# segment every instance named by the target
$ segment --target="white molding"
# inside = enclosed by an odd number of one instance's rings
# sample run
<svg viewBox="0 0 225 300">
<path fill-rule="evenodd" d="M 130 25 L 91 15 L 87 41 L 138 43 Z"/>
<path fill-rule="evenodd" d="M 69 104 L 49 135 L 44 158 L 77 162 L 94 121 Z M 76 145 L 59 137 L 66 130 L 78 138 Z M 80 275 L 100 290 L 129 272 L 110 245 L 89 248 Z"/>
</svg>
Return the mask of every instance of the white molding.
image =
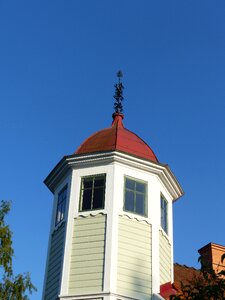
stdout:
<svg viewBox="0 0 225 300">
<path fill-rule="evenodd" d="M 116 240 L 117 236 L 115 232 L 117 227 L 116 215 L 116 211 L 115 206 L 116 206 L 115 195 L 115 166 L 111 165 L 112 168 L 110 174 L 108 174 L 107 183 L 106 206 L 107 216 L 106 233 L 105 250 L 105 254 L 104 277 L 104 284 L 103 288 L 104 292 L 112 292 L 115 288 L 115 277 L 116 273 L 114 269 L 115 268 L 114 264 L 116 264 L 116 257 L 117 249 Z"/>
<path fill-rule="evenodd" d="M 174 281 L 174 251 L 173 234 L 173 211 L 172 204 L 169 205 L 169 211 L 170 209 L 169 215 L 171 219 L 170 220 L 171 227 L 170 228 L 170 233 L 171 249 L 171 283 L 175 282 Z"/>
<path fill-rule="evenodd" d="M 120 294 L 108 292 L 100 292 L 98 293 L 82 295 L 69 295 L 71 296 L 65 295 L 61 295 L 59 296 L 59 300 L 92 300 L 102 298 L 105 300 L 111 299 L 120 300 L 140 300 L 140 298 L 136 298 L 124 296 Z M 165 299 L 158 295 L 156 294 L 152 296 L 154 296 L 157 297 L 153 299 Z"/>
<path fill-rule="evenodd" d="M 105 215 L 107 214 L 107 210 L 105 209 L 100 209 L 98 210 L 85 211 L 79 212 L 78 210 L 78 213 L 75 218 L 82 217 L 94 216 L 101 214 Z"/>
<path fill-rule="evenodd" d="M 154 185 L 150 188 L 151 190 L 151 199 L 149 199 L 149 205 L 152 212 L 152 220 L 151 218 L 152 224 L 152 294 L 156 293 L 156 294 L 160 292 L 160 270 L 159 249 L 159 238 L 160 216 L 160 188 L 159 183 Z M 152 201 L 150 200 L 155 199 Z"/>
<path fill-rule="evenodd" d="M 149 225 L 152 225 L 152 222 L 150 222 L 150 218 L 144 217 L 140 215 L 135 214 L 130 212 L 124 211 L 119 211 L 118 215 L 122 217 L 126 217 L 130 219 L 131 220 L 135 220 L 139 222 L 145 223 Z"/>
<path fill-rule="evenodd" d="M 110 285 L 110 290 L 108 290 L 112 293 L 116 293 L 117 287 L 117 276 L 118 270 L 117 272 L 118 258 L 118 235 L 119 217 L 118 215 L 119 205 L 123 200 L 123 182 L 121 187 L 121 184 L 119 175 L 121 171 L 117 169 L 119 168 L 114 164 L 113 181 L 112 185 L 113 191 L 113 196 L 112 201 L 113 199 L 112 205 L 110 202 L 109 204 L 111 207 L 111 232 L 112 234 L 110 243 L 108 249 L 111 253 L 110 266 L 111 264 L 110 271 L 110 276 L 111 280 Z"/>
<path fill-rule="evenodd" d="M 171 238 L 170 238 L 166 232 L 165 232 L 161 226 L 160 225 L 159 230 L 161 233 L 163 237 L 165 237 L 168 242 L 171 247 L 172 245 Z"/>
<path fill-rule="evenodd" d="M 81 168 L 94 166 L 108 164 L 112 162 L 118 162 L 143 170 L 145 170 L 151 173 L 159 176 L 168 191 L 171 195 L 174 201 L 183 195 L 183 191 L 180 185 L 170 169 L 168 165 L 161 164 L 138 158 L 134 156 L 117 151 L 113 151 L 109 152 L 104 152 L 95 154 L 77 155 L 68 156 L 63 158 L 56 166 L 47 177 L 44 182 L 52 192 L 60 179 L 68 169 L 70 167 L 77 168 Z"/>
<path fill-rule="evenodd" d="M 153 300 L 163 300 L 166 299 L 161 296 L 162 295 L 157 294 L 153 294 L 152 299 Z"/>
</svg>

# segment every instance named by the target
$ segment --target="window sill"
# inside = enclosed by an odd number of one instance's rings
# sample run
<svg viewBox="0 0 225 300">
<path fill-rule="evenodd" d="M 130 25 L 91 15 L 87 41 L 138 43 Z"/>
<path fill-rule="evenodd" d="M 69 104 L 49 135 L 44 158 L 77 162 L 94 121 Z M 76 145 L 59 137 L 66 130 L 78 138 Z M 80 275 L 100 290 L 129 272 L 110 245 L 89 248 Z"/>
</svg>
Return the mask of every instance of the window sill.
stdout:
<svg viewBox="0 0 225 300">
<path fill-rule="evenodd" d="M 167 238 L 168 242 L 171 244 L 170 238 L 168 234 L 166 233 L 162 227 L 160 227 L 159 231 L 161 232 L 163 236 Z"/>
<path fill-rule="evenodd" d="M 148 217 L 136 214 L 126 211 L 122 210 L 124 211 L 120 211 L 119 214 L 119 216 L 126 216 L 131 219 L 135 219 L 139 221 L 144 221 L 149 224 L 151 224 L 150 219 Z"/>
<path fill-rule="evenodd" d="M 78 213 L 77 217 L 81 216 L 85 216 L 85 217 L 90 215 L 94 216 L 100 214 L 104 214 L 104 215 L 106 214 L 106 210 L 104 209 L 99 209 L 101 210 L 96 210 L 82 211 L 78 212 Z"/>
</svg>

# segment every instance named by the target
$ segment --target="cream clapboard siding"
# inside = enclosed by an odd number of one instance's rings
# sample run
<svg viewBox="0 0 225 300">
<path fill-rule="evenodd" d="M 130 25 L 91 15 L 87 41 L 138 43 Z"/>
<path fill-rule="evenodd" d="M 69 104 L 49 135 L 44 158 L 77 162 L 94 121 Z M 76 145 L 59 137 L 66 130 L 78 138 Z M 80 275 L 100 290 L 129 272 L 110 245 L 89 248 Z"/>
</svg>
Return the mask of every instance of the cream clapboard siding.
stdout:
<svg viewBox="0 0 225 300">
<path fill-rule="evenodd" d="M 101 292 L 103 289 L 104 270 L 105 244 L 106 216 L 101 214 L 94 216 L 92 215 L 85 217 L 80 216 L 74 220 L 74 228 L 72 246 L 71 260 L 71 264 L 69 280 L 69 294 L 76 294 Z"/>
<path fill-rule="evenodd" d="M 164 235 L 162 231 L 160 229 L 159 234 L 159 243 L 160 243 L 159 247 L 160 251 L 159 250 L 160 268 L 160 284 L 163 284 L 171 281 L 171 245 L 169 242 L 168 238 Z"/>
<path fill-rule="evenodd" d="M 63 222 L 52 234 L 51 241 L 49 257 L 47 271 L 46 283 L 45 294 L 45 300 L 54 300 L 58 298 L 61 279 L 62 263 L 64 251 L 65 233 L 65 223 Z"/>
<path fill-rule="evenodd" d="M 118 293 L 125 296 L 146 300 L 151 298 L 152 291 L 151 258 L 151 225 L 150 225 L 143 221 L 139 221 L 135 219 L 130 219 L 124 215 L 124 217 L 120 216 L 119 219 L 119 226 L 118 249 L 118 266 L 117 285 Z"/>
</svg>

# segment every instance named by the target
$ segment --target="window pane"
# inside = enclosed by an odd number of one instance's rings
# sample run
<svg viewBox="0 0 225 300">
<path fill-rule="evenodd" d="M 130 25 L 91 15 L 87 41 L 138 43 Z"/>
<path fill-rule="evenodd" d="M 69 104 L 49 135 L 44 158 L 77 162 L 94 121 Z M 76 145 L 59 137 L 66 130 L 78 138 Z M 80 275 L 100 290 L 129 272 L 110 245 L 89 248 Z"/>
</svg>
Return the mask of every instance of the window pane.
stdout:
<svg viewBox="0 0 225 300">
<path fill-rule="evenodd" d="M 145 198 L 144 194 L 137 193 L 136 196 L 136 213 L 143 215 L 145 215 Z"/>
<path fill-rule="evenodd" d="M 131 191 L 126 190 L 125 195 L 125 210 L 133 212 L 135 211 L 134 208 L 134 193 L 135 192 Z"/>
<path fill-rule="evenodd" d="M 92 188 L 93 180 L 93 178 L 84 178 L 83 181 L 83 187 L 84 189 L 88 188 Z"/>
<path fill-rule="evenodd" d="M 166 212 L 167 210 L 167 202 L 164 198 L 164 208 Z"/>
<path fill-rule="evenodd" d="M 126 186 L 124 186 L 128 189 L 135 190 L 135 182 L 136 181 L 132 180 L 126 178 Z"/>
<path fill-rule="evenodd" d="M 95 209 L 103 209 L 104 207 L 104 189 L 103 187 L 101 188 L 95 188 L 94 191 L 92 208 Z"/>
<path fill-rule="evenodd" d="M 167 232 L 167 221 L 166 212 L 164 209 L 162 213 L 163 214 L 162 217 L 162 227 L 165 232 Z"/>
<path fill-rule="evenodd" d="M 141 215 L 146 216 L 147 212 L 147 208 L 146 203 L 147 198 L 146 196 L 147 184 L 144 182 L 140 182 L 138 179 L 137 181 L 130 178 L 125 178 L 125 193 L 124 206 L 124 210 L 125 210 L 136 213 Z"/>
<path fill-rule="evenodd" d="M 164 229 L 167 234 L 167 204 L 165 200 L 164 213 Z"/>
<path fill-rule="evenodd" d="M 136 191 L 138 192 L 145 193 L 145 184 L 144 183 L 136 182 Z"/>
<path fill-rule="evenodd" d="M 64 189 L 62 196 L 64 200 L 66 198 L 67 190 L 68 189 Z"/>
<path fill-rule="evenodd" d="M 84 211 L 96 209 L 102 209 L 104 208 L 105 188 L 105 178 L 106 178 L 105 174 L 99 174 L 101 175 L 96 175 L 82 178 L 81 188 L 81 192 L 80 203 L 81 201 L 80 207 L 80 211 Z"/>
<path fill-rule="evenodd" d="M 92 189 L 87 189 L 83 191 L 82 200 L 82 210 L 90 210 L 91 208 L 91 201 L 92 193 Z"/>
<path fill-rule="evenodd" d="M 63 220 L 65 216 L 66 200 L 67 190 L 67 186 L 65 187 L 59 192 L 58 196 L 57 207 L 56 216 L 55 225 L 57 225 Z"/>
<path fill-rule="evenodd" d="M 161 226 L 166 233 L 167 233 L 168 229 L 167 210 L 168 203 L 167 202 L 164 198 L 165 197 L 161 197 Z"/>
<path fill-rule="evenodd" d="M 56 217 L 56 226 L 60 221 L 60 211 L 58 209 Z"/>
<path fill-rule="evenodd" d="M 60 217 L 61 220 L 64 219 L 65 212 L 66 202 L 67 201 L 63 201 L 61 205 L 61 219 Z"/>
<path fill-rule="evenodd" d="M 167 233 L 167 220 L 165 215 L 164 217 L 164 221 L 163 228 L 166 233 Z"/>
<path fill-rule="evenodd" d="M 100 178 L 96 177 L 95 179 L 94 186 L 97 187 L 104 187 L 105 181 L 105 179 L 101 177 Z"/>
</svg>

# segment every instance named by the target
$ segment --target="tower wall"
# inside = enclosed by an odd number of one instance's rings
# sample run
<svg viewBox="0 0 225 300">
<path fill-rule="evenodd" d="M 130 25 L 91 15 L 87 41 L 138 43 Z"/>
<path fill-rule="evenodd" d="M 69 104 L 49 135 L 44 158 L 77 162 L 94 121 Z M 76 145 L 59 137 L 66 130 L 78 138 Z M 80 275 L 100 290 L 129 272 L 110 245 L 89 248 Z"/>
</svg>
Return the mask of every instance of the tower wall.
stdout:
<svg viewBox="0 0 225 300">
<path fill-rule="evenodd" d="M 50 243 L 50 248 L 48 264 L 47 269 L 46 279 L 45 298 L 43 299 L 48 300 L 57 299 L 60 289 L 62 266 L 64 250 L 65 230 L 65 223 L 63 223 L 57 228 L 58 229 L 52 232 Z"/>
<path fill-rule="evenodd" d="M 69 294 L 86 294 L 100 292 L 103 290 L 104 271 L 105 251 L 105 238 L 106 220 L 106 216 L 102 214 L 94 215 L 90 215 L 85 217 L 79 217 L 74 220 L 74 228 L 72 244 L 71 259 L 70 264 L 69 287 Z"/>
<path fill-rule="evenodd" d="M 159 230 L 159 248 L 160 266 L 160 284 L 163 284 L 171 281 L 171 275 L 172 271 L 171 264 L 171 244 L 168 239 L 168 237 L 161 231 L 163 230 Z"/>
<path fill-rule="evenodd" d="M 151 233 L 151 225 L 144 221 L 139 221 L 136 219 L 131 219 L 127 216 L 119 216 L 119 230 L 118 237 L 119 235 L 118 246 L 118 255 L 117 288 L 119 294 L 134 298 L 146 300 L 150 298 L 152 291 L 151 286 L 152 288 L 152 263 L 151 246 L 152 242 Z"/>
</svg>

